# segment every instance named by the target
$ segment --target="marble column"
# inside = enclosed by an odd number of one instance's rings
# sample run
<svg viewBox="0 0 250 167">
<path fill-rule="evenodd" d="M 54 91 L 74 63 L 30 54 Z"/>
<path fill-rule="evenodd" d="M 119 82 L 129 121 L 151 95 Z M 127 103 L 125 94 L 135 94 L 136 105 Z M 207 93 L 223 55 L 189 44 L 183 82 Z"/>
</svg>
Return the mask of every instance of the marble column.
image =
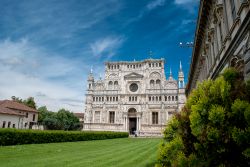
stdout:
<svg viewBox="0 0 250 167">
<path fill-rule="evenodd" d="M 140 117 L 138 117 L 138 130 L 139 132 L 141 128 L 140 127 Z"/>
<path fill-rule="evenodd" d="M 137 131 L 139 131 L 139 117 L 137 117 L 137 123 L 138 123 L 137 127 Z"/>
<path fill-rule="evenodd" d="M 127 117 L 125 115 L 125 131 L 127 131 Z"/>
</svg>

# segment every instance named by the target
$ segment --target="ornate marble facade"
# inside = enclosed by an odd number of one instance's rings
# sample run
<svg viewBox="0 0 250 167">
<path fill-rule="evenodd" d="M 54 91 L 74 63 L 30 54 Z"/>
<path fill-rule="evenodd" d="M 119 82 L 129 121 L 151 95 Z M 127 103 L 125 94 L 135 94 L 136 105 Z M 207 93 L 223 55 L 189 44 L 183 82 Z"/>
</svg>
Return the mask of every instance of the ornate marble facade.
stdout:
<svg viewBox="0 0 250 167">
<path fill-rule="evenodd" d="M 188 82 L 186 89 L 188 95 L 192 89 L 196 87 L 198 81 L 201 81 L 209 78 L 213 79 L 217 77 L 226 67 L 232 66 L 243 72 L 246 79 L 250 79 L 250 0 L 201 0 L 196 30 L 193 52 L 189 75 Z"/>
<path fill-rule="evenodd" d="M 174 80 L 171 71 L 169 77 L 167 80 L 164 71 L 164 59 L 149 59 L 144 61 L 122 62 L 107 62 L 105 65 L 105 78 L 102 80 L 95 80 L 91 72 L 88 78 L 88 87 L 86 95 L 85 113 L 85 117 L 83 130 L 106 131 L 123 131 L 132 133 L 135 131 L 141 135 L 147 136 L 148 135 L 160 135 L 166 124 L 168 119 L 170 118 L 173 113 L 179 111 L 186 101 L 184 82 L 184 76 L 181 65 L 179 71 L 178 80 Z"/>
</svg>

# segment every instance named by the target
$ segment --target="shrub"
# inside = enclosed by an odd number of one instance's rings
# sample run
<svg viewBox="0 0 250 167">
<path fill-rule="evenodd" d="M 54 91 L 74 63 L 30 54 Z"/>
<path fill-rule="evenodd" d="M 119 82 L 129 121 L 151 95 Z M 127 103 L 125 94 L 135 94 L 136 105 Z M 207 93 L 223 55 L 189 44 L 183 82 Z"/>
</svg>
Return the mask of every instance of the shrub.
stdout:
<svg viewBox="0 0 250 167">
<path fill-rule="evenodd" d="M 215 80 L 208 80 L 198 84 L 197 88 L 190 95 L 185 106 L 182 111 L 174 116 L 167 126 L 164 132 L 164 141 L 160 148 L 158 158 L 158 166 L 240 166 L 249 166 L 250 162 L 250 82 L 245 82 L 242 74 L 231 68 L 224 71 L 224 73 Z"/>
<path fill-rule="evenodd" d="M 82 132 L 76 131 L 49 131 L 29 130 L 7 129 L 0 129 L 0 145 L 3 146 L 9 145 L 30 144 L 46 143 L 65 142 L 85 141 L 90 140 L 100 140 L 118 138 L 124 138 L 128 137 L 128 133 L 126 132 L 101 132 L 86 131 Z"/>
</svg>

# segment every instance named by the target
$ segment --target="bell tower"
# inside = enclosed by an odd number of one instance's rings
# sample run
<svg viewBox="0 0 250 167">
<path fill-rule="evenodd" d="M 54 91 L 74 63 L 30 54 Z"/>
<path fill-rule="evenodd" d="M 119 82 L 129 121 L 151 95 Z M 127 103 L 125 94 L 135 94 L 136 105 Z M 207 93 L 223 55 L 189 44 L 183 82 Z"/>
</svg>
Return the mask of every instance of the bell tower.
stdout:
<svg viewBox="0 0 250 167">
<path fill-rule="evenodd" d="M 181 111 L 182 108 L 185 104 L 186 100 L 185 89 L 184 74 L 182 69 L 182 65 L 180 61 L 180 65 L 178 75 L 178 111 Z"/>
<path fill-rule="evenodd" d="M 93 70 L 91 67 L 91 70 L 88 76 L 88 81 L 87 79 L 88 85 L 88 91 L 92 91 L 94 86 L 94 81 Z"/>
<path fill-rule="evenodd" d="M 178 74 L 178 84 L 179 90 L 181 88 L 185 88 L 184 75 L 182 68 L 182 65 L 180 60 L 180 66 Z"/>
</svg>

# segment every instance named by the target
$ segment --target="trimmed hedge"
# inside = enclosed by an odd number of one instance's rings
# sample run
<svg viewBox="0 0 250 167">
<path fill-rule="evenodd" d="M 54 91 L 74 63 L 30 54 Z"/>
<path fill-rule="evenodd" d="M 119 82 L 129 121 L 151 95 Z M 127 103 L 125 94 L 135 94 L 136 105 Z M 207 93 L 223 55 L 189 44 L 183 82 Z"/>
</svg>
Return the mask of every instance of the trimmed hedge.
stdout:
<svg viewBox="0 0 250 167">
<path fill-rule="evenodd" d="M 114 132 L 94 131 L 59 131 L 47 130 L 43 131 L 37 130 L 28 130 L 8 129 L 0 129 L 0 145 L 3 146 L 10 145 L 31 144 L 47 143 L 64 142 L 86 141 L 89 140 L 100 140 L 118 138 L 127 138 L 129 133 L 125 132 Z"/>
</svg>

